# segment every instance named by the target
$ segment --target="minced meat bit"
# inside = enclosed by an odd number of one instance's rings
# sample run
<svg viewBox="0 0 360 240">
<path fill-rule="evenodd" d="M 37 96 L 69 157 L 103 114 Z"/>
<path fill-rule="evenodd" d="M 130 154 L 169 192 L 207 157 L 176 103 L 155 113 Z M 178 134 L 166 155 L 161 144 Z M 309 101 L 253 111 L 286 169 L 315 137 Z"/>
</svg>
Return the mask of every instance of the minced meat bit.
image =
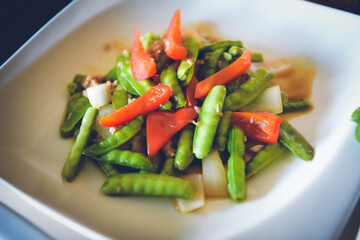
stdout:
<svg viewBox="0 0 360 240">
<path fill-rule="evenodd" d="M 101 84 L 103 80 L 103 76 L 97 75 L 98 76 L 94 76 L 88 75 L 82 82 L 82 86 L 86 89 L 90 87 L 91 87 Z"/>
<path fill-rule="evenodd" d="M 106 89 L 107 91 L 110 95 L 111 97 L 116 87 L 117 83 L 118 82 L 114 82 L 114 83 L 110 81 L 106 81 Z"/>
<path fill-rule="evenodd" d="M 155 61 L 159 59 L 161 54 L 164 52 L 164 44 L 162 40 L 155 40 L 148 48 L 147 53 L 150 54 L 151 57 L 154 58 Z"/>
</svg>

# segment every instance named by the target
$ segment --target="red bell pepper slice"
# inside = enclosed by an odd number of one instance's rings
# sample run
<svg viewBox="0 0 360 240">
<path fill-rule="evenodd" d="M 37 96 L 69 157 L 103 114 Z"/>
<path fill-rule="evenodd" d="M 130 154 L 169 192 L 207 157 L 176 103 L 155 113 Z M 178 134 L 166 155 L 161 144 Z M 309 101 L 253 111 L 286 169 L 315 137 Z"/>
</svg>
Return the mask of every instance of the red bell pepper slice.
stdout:
<svg viewBox="0 0 360 240">
<path fill-rule="evenodd" d="M 192 107 L 197 105 L 197 99 L 195 97 L 195 89 L 198 82 L 198 81 L 195 76 L 195 74 L 193 74 L 192 78 L 186 87 L 185 96 L 186 94 L 187 102 L 187 106 L 192 106 Z"/>
<path fill-rule="evenodd" d="M 251 64 L 251 52 L 249 51 L 245 51 L 238 59 L 228 66 L 200 82 L 196 85 L 195 97 L 198 98 L 204 98 L 213 87 L 217 85 L 224 85 L 230 82 L 245 72 L 250 68 Z"/>
<path fill-rule="evenodd" d="M 164 84 L 160 84 L 151 88 L 143 95 L 114 112 L 108 115 L 103 117 L 98 121 L 101 126 L 111 127 L 115 127 L 127 123 L 133 119 L 140 114 L 145 115 L 149 113 L 154 111 L 160 107 L 170 98 L 172 92 L 170 87 Z"/>
<path fill-rule="evenodd" d="M 187 55 L 187 51 L 185 47 L 183 45 L 181 35 L 180 22 L 181 18 L 180 17 L 180 9 L 178 9 L 174 14 L 169 26 L 167 33 L 164 39 L 165 48 L 165 52 L 169 57 L 173 59 L 178 60 L 186 59 Z"/>
<path fill-rule="evenodd" d="M 267 112 L 233 112 L 231 116 L 231 126 L 237 126 L 243 130 L 246 137 L 259 142 L 267 144 L 271 144 L 277 142 L 279 136 L 279 132 L 280 124 L 285 120 L 271 113 Z"/>
<path fill-rule="evenodd" d="M 134 40 L 132 48 L 132 52 L 130 61 L 131 67 L 131 71 L 133 75 L 135 80 L 139 81 L 152 77 L 156 72 L 156 64 L 154 59 L 150 57 L 150 56 L 145 50 L 140 40 L 140 36 L 138 31 L 139 30 L 135 29 L 135 33 Z"/>
<path fill-rule="evenodd" d="M 180 109 L 175 112 L 171 112 L 159 111 L 151 113 L 147 116 L 146 125 L 147 149 L 149 157 L 154 156 L 165 144 L 168 141 L 180 130 L 198 116 L 198 113 L 191 107 L 185 107 Z"/>
</svg>

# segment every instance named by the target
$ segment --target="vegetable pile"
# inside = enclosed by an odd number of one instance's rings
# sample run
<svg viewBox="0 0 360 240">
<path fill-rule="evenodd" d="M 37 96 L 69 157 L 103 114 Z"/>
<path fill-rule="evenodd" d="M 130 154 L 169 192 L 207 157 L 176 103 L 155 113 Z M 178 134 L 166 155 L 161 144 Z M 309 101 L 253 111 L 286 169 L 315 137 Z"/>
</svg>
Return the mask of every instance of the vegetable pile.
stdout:
<svg viewBox="0 0 360 240">
<path fill-rule="evenodd" d="M 176 10 L 164 37 L 151 33 L 141 36 L 136 28 L 131 53 L 125 52 L 118 56 L 115 67 L 105 76 L 94 76 L 76 75 L 73 81 L 66 86 L 71 96 L 67 107 L 65 119 L 60 128 L 62 137 L 76 137 L 75 142 L 69 153 L 62 171 L 62 177 L 67 181 L 71 181 L 77 176 L 83 159 L 95 161 L 108 177 L 102 187 L 102 192 L 108 195 L 148 195 L 175 198 L 177 209 L 182 212 L 190 212 L 204 206 L 205 197 L 230 197 L 236 202 L 246 200 L 246 180 L 272 162 L 288 149 L 304 160 L 311 160 L 315 154 L 313 148 L 295 128 L 277 114 L 287 111 L 302 110 L 312 106 L 306 99 L 289 99 L 279 85 L 269 86 L 275 75 L 262 67 L 257 68 L 253 62 L 263 62 L 263 55 L 246 50 L 241 41 L 217 41 L 210 37 L 202 37 L 199 42 L 198 36 L 182 35 L 180 25 L 180 10 Z"/>
</svg>

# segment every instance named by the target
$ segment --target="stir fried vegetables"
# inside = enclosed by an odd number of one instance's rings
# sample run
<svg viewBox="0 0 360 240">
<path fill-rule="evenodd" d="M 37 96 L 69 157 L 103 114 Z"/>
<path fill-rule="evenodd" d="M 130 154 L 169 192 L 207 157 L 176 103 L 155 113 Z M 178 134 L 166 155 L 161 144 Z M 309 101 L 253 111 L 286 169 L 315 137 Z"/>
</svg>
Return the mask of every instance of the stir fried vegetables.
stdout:
<svg viewBox="0 0 360 240">
<path fill-rule="evenodd" d="M 80 161 L 93 159 L 108 177 L 101 189 L 105 195 L 146 195 L 175 198 L 177 209 L 182 212 L 190 212 L 204 206 L 206 197 L 230 198 L 235 202 L 243 202 L 246 198 L 246 180 L 279 157 L 288 149 L 297 156 L 307 161 L 314 157 L 314 149 L 299 132 L 279 115 L 285 111 L 296 111 L 311 108 L 311 104 L 307 99 L 295 98 L 293 93 L 284 91 L 280 79 L 274 87 L 273 80 L 276 74 L 288 71 L 291 66 L 284 64 L 267 66 L 262 53 L 253 53 L 244 47 L 241 41 L 232 40 L 220 41 L 210 37 L 205 37 L 195 31 L 186 30 L 187 34 L 182 35 L 181 27 L 180 10 L 176 10 L 164 37 L 150 32 L 141 36 L 136 28 L 131 53 L 125 52 L 116 58 L 116 64 L 105 77 L 77 75 L 67 87 L 70 97 L 64 122 L 60 128 L 62 137 L 75 137 L 76 141 L 70 152 L 63 168 L 62 175 L 65 181 L 73 181 L 80 169 Z"/>
</svg>

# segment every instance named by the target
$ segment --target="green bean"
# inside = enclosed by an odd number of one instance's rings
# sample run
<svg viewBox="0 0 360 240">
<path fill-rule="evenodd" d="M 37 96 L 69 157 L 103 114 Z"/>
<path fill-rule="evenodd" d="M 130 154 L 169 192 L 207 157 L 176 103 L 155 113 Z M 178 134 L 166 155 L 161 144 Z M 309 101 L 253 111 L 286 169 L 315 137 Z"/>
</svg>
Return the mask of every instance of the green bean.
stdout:
<svg viewBox="0 0 360 240">
<path fill-rule="evenodd" d="M 231 197 L 234 201 L 238 201 L 246 199 L 246 176 L 245 172 L 246 166 L 243 157 L 245 150 L 244 138 L 244 134 L 242 130 L 236 126 L 232 128 L 229 134 L 228 146 L 228 150 L 230 155 L 227 166 L 228 166 L 227 174 L 228 184 L 228 191 Z"/>
<path fill-rule="evenodd" d="M 131 58 L 130 54 L 125 54 L 122 59 L 122 63 L 119 67 L 121 71 L 120 77 L 122 77 L 135 91 L 138 96 L 144 95 L 150 88 L 154 86 L 154 85 L 151 81 L 147 79 L 140 81 L 136 81 L 133 76 L 131 70 L 130 58 Z M 121 81 L 121 85 L 122 85 L 126 88 L 123 84 Z"/>
<path fill-rule="evenodd" d="M 244 84 L 240 85 L 239 89 L 228 95 L 225 100 L 224 109 L 227 110 L 235 111 L 245 106 L 250 103 L 258 97 L 268 86 L 274 77 L 274 73 L 270 73 L 264 68 L 258 68 L 250 77 Z"/>
<path fill-rule="evenodd" d="M 98 156 L 120 146 L 128 141 L 141 130 L 141 126 L 143 122 L 143 119 L 141 115 L 138 116 L 112 135 L 105 139 L 86 148 L 83 153 L 85 155 L 95 157 L 93 156 Z"/>
<path fill-rule="evenodd" d="M 243 47 L 243 45 L 241 41 L 218 41 L 220 42 L 215 42 L 204 46 L 199 49 L 199 55 L 201 55 L 205 53 L 206 52 L 213 51 L 220 48 L 228 48 L 232 46 Z"/>
<path fill-rule="evenodd" d="M 276 143 L 267 145 L 258 152 L 251 161 L 247 163 L 246 170 L 246 177 L 248 178 L 257 173 L 281 155 L 286 149 L 281 143 L 277 142 Z"/>
<path fill-rule="evenodd" d="M 195 191 L 195 187 L 190 181 L 183 179 L 171 176 L 148 173 L 128 173 L 124 174 L 119 174 L 115 176 L 108 178 L 103 185 L 102 188 L 103 193 L 110 195 L 144 195 L 149 196 L 168 197 L 172 197 L 190 199 L 194 196 Z"/>
<path fill-rule="evenodd" d="M 285 112 L 294 111 L 305 110 L 311 108 L 312 106 L 310 102 L 304 99 L 299 99 L 291 98 L 285 103 L 283 103 L 283 111 Z"/>
<path fill-rule="evenodd" d="M 183 92 L 178 80 L 177 80 L 175 67 L 172 65 L 168 65 L 170 66 L 165 67 L 161 73 L 160 80 L 160 82 L 170 87 L 172 91 L 172 98 L 175 100 L 176 104 L 176 108 L 180 108 L 184 106 L 187 102 L 187 100 Z"/>
<path fill-rule="evenodd" d="M 161 37 L 159 35 L 152 33 L 147 33 L 140 37 L 143 46 L 145 50 L 146 51 L 147 51 L 149 46 L 154 42 L 157 40 L 161 40 Z"/>
<path fill-rule="evenodd" d="M 150 88 L 154 86 L 154 83 L 147 79 L 140 81 L 136 81 L 133 76 L 131 71 L 130 60 L 130 54 L 124 54 L 119 56 L 119 59 L 121 59 L 121 63 L 118 67 L 120 74 L 121 81 L 120 82 L 123 87 L 129 92 L 135 95 L 136 95 L 140 96 L 145 94 Z M 159 109 L 162 110 L 171 110 L 172 105 L 170 101 L 168 101 Z M 131 90 L 130 92 L 129 89 L 129 85 Z M 132 92 L 133 89 L 134 92 Z"/>
<path fill-rule="evenodd" d="M 96 161 L 96 162 L 108 178 L 109 177 L 122 173 L 112 164 L 100 161 Z"/>
<path fill-rule="evenodd" d="M 117 79 L 122 86 L 130 93 L 134 95 L 139 95 L 139 94 L 129 82 L 128 79 L 134 76 L 130 75 L 129 76 L 129 72 L 123 72 L 124 65 L 130 61 L 130 54 L 128 53 L 124 53 L 120 55 L 119 55 L 116 60 L 116 67 L 115 65 L 116 71 Z"/>
<path fill-rule="evenodd" d="M 166 159 L 164 163 L 163 168 L 161 172 L 161 174 L 172 176 L 176 176 L 177 174 L 174 167 L 174 158 L 169 157 L 167 158 Z"/>
<path fill-rule="evenodd" d="M 125 166 L 137 169 L 149 170 L 153 170 L 153 165 L 151 161 L 148 157 L 143 154 L 126 150 L 124 150 L 114 149 L 100 156 L 95 158 L 98 161 Z"/>
<path fill-rule="evenodd" d="M 192 124 L 188 124 L 180 131 L 179 138 L 177 145 L 177 149 L 176 152 L 174 165 L 175 167 L 176 168 L 180 170 L 184 170 L 191 164 L 194 159 L 194 154 L 192 150 L 193 141 L 194 133 L 194 127 Z"/>
<path fill-rule="evenodd" d="M 66 86 L 67 90 L 68 91 L 70 95 L 72 95 L 79 92 L 82 92 L 84 89 L 82 85 L 82 82 L 86 76 L 81 74 L 76 74 L 74 78 L 72 82 L 71 82 Z"/>
<path fill-rule="evenodd" d="M 244 48 L 242 47 L 237 46 L 233 46 L 229 48 L 228 53 L 233 56 L 238 56 L 238 57 L 242 55 L 244 51 Z"/>
<path fill-rule="evenodd" d="M 114 67 L 104 76 L 104 80 L 106 81 L 108 80 L 113 82 L 113 81 L 117 80 L 117 72 L 116 67 Z"/>
<path fill-rule="evenodd" d="M 232 59 L 232 55 L 231 54 L 227 52 L 223 52 L 223 56 L 226 61 L 231 61 Z"/>
<path fill-rule="evenodd" d="M 224 151 L 226 147 L 226 144 L 228 140 L 228 136 L 230 125 L 231 116 L 232 112 L 231 111 L 227 111 L 223 113 L 223 115 L 220 120 L 216 133 L 214 141 L 214 148 L 220 151 Z"/>
<path fill-rule="evenodd" d="M 96 118 L 97 110 L 91 107 L 89 107 L 86 112 L 83 118 L 79 133 L 74 144 L 71 149 L 68 155 L 65 163 L 62 170 L 62 177 L 67 181 L 72 181 L 76 176 L 81 162 L 82 156 L 82 151 L 85 147 L 88 141 L 89 136 L 91 132 L 93 124 Z"/>
<path fill-rule="evenodd" d="M 219 67 L 218 66 L 219 60 L 225 50 L 225 48 L 218 48 L 211 52 L 206 52 L 204 55 L 204 64 L 201 65 L 198 71 L 198 76 L 199 80 L 203 80 L 217 72 L 217 71 Z"/>
<path fill-rule="evenodd" d="M 252 53 L 251 56 L 251 62 L 262 62 L 264 61 L 263 56 L 261 53 Z"/>
<path fill-rule="evenodd" d="M 290 150 L 296 155 L 303 159 L 307 161 L 312 159 L 314 156 L 314 150 L 313 148 L 306 140 L 291 124 L 286 121 L 283 121 L 280 126 L 279 134 L 279 138 L 281 142 L 282 143 Z"/>
<path fill-rule="evenodd" d="M 179 67 L 177 71 L 177 76 L 180 81 L 182 81 L 183 86 L 187 85 L 190 81 L 193 75 L 194 71 L 195 63 L 198 55 L 199 47 L 195 40 L 190 36 L 184 35 L 182 41 L 183 39 L 183 44 L 187 51 L 187 58 L 181 61 Z"/>
<path fill-rule="evenodd" d="M 222 112 L 224 100 L 226 95 L 226 88 L 222 84 L 217 86 L 213 87 L 206 97 L 199 114 L 198 119 L 198 124 L 195 129 L 193 144 L 193 152 L 197 158 L 201 159 L 207 156 L 211 149 L 214 139 L 217 127 L 220 120 L 220 116 Z"/>
<path fill-rule="evenodd" d="M 124 87 L 119 84 L 118 84 L 115 89 L 112 95 L 112 106 L 114 112 L 120 108 L 124 107 L 128 102 L 128 94 Z"/>
<path fill-rule="evenodd" d="M 85 114 L 88 108 L 91 107 L 89 100 L 85 97 L 79 97 L 81 98 L 74 99 L 68 103 L 67 111 L 64 122 L 62 124 L 60 128 L 61 134 L 61 136 L 65 137 L 70 136 L 72 135 L 75 125 L 82 119 Z"/>
</svg>

